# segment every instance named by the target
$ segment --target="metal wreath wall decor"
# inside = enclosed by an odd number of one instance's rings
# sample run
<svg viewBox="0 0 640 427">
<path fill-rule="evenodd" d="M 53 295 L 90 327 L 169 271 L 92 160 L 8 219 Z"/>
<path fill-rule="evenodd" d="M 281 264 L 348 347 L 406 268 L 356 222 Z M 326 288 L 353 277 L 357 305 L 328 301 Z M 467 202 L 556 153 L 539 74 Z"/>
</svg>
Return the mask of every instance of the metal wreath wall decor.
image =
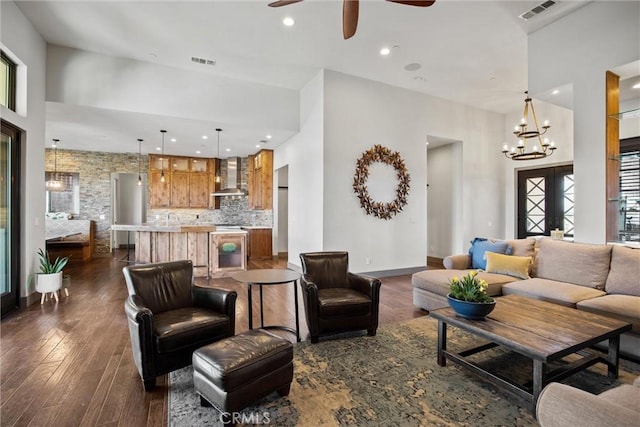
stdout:
<svg viewBox="0 0 640 427">
<path fill-rule="evenodd" d="M 360 201 L 360 204 L 367 214 L 386 220 L 388 220 L 400 212 L 407 203 L 407 198 L 410 187 L 410 176 L 403 160 L 398 152 L 392 152 L 390 149 L 380 145 L 375 145 L 374 147 L 364 152 L 357 162 L 353 183 L 353 188 L 355 193 Z M 369 166 L 375 162 L 380 162 L 392 166 L 396 171 L 396 175 L 398 179 L 398 184 L 395 191 L 396 197 L 394 201 L 385 203 L 373 200 L 369 194 L 366 183 L 369 176 Z"/>
</svg>

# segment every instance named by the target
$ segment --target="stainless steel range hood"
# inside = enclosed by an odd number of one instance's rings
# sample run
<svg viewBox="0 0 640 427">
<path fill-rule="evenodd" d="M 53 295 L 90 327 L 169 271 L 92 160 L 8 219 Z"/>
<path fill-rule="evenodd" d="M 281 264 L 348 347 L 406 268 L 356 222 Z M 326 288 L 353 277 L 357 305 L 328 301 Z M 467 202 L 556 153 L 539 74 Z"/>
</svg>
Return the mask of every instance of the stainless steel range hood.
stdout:
<svg viewBox="0 0 640 427">
<path fill-rule="evenodd" d="M 240 169 L 241 161 L 239 157 L 234 157 L 226 159 L 227 167 L 227 173 L 226 188 L 212 193 L 211 196 L 243 196 L 248 195 L 246 191 L 241 189 L 241 178 Z"/>
</svg>

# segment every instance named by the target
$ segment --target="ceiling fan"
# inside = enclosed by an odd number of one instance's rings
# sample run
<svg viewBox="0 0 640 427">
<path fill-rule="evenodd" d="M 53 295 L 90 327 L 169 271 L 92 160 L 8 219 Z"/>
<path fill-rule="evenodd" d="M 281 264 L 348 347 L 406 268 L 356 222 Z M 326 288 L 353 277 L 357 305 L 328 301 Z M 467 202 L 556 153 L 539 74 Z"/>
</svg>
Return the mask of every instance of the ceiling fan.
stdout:
<svg viewBox="0 0 640 427">
<path fill-rule="evenodd" d="M 343 0 L 343 33 L 344 39 L 350 39 L 355 33 L 357 28 L 359 8 L 359 0 Z M 427 1 L 429 0 L 385 0 L 390 2 L 419 7 L 427 7 L 435 3 L 435 0 Z M 279 7 L 300 2 L 304 0 L 279 0 L 268 4 L 271 7 Z"/>
</svg>

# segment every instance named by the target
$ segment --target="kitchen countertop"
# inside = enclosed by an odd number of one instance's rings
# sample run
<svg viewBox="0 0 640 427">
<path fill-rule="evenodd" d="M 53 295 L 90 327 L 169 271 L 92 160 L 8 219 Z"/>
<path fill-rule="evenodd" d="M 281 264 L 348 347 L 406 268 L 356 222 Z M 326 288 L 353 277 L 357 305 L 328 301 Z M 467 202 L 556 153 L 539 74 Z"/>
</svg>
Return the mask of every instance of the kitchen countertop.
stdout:
<svg viewBox="0 0 640 427">
<path fill-rule="evenodd" d="M 142 224 L 137 225 L 115 224 L 111 225 L 111 231 L 131 231 L 154 232 L 172 232 L 176 233 L 195 232 L 211 232 L 216 230 L 215 225 L 189 224 L 182 225 L 178 224 L 174 225 Z"/>
<path fill-rule="evenodd" d="M 218 230 L 212 231 L 209 234 L 221 235 L 226 234 L 247 234 L 248 232 L 244 230 L 240 229 L 225 229 L 223 228 Z"/>
</svg>

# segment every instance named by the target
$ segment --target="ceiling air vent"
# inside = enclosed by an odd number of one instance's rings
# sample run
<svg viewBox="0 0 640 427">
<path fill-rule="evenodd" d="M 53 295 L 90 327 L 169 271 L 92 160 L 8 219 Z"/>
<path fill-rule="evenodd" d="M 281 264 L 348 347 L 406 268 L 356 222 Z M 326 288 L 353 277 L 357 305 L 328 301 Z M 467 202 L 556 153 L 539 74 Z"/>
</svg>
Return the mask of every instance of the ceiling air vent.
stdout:
<svg viewBox="0 0 640 427">
<path fill-rule="evenodd" d="M 192 57 L 191 60 L 193 62 L 205 65 L 215 66 L 216 65 L 216 61 L 214 60 L 206 59 L 204 58 Z"/>
<path fill-rule="evenodd" d="M 536 6 L 530 10 L 525 12 L 518 16 L 522 19 L 524 20 L 528 20 L 545 11 L 552 6 L 556 4 L 556 2 L 552 0 L 548 0 Z"/>
</svg>

